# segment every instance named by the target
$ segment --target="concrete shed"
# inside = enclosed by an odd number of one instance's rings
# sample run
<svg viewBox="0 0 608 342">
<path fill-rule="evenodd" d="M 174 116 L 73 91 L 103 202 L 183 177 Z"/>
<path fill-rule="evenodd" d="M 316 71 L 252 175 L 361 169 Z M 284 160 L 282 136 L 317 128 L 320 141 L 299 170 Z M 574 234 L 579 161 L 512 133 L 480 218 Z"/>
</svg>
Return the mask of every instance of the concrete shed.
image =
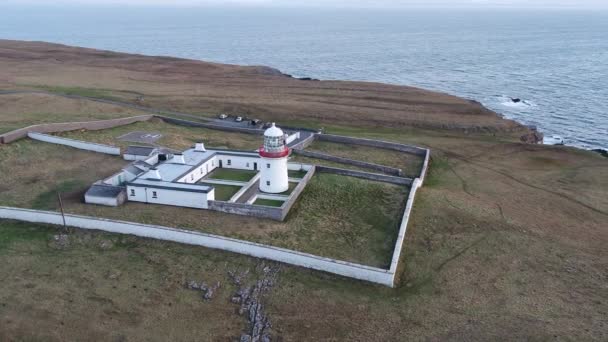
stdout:
<svg viewBox="0 0 608 342">
<path fill-rule="evenodd" d="M 123 155 L 123 159 L 131 161 L 144 160 L 148 159 L 152 155 L 157 153 L 158 149 L 154 147 L 146 146 L 140 146 L 132 145 L 127 148 Z"/>
<path fill-rule="evenodd" d="M 94 183 L 85 194 L 85 203 L 93 204 L 116 207 L 123 204 L 127 199 L 126 193 L 126 189 L 122 187 L 108 185 L 101 183 Z"/>
</svg>

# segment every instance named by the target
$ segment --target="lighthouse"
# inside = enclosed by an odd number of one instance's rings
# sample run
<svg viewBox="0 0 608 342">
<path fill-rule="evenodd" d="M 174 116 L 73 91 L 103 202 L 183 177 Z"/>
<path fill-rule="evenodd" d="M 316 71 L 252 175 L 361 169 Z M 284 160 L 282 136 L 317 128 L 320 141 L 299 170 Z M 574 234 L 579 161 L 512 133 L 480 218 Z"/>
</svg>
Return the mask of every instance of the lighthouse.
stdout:
<svg viewBox="0 0 608 342">
<path fill-rule="evenodd" d="M 288 169 L 287 164 L 289 153 L 289 149 L 285 143 L 285 133 L 273 123 L 264 133 L 264 146 L 259 150 L 259 154 L 262 159 L 259 188 L 262 192 L 269 193 L 281 193 L 287 191 L 289 187 L 288 180 Z"/>
</svg>

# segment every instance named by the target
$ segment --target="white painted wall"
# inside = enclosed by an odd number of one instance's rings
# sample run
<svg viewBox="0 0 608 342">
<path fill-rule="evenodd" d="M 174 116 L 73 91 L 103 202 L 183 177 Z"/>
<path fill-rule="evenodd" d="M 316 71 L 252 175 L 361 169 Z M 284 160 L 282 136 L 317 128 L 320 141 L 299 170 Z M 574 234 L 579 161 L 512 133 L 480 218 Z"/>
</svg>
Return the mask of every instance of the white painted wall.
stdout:
<svg viewBox="0 0 608 342">
<path fill-rule="evenodd" d="M 122 183 L 126 181 L 127 178 L 124 171 L 115 174 L 101 181 L 105 184 L 116 186 L 122 185 Z"/>
<path fill-rule="evenodd" d="M 199 166 L 191 170 L 191 172 L 183 176 L 176 181 L 178 182 L 185 183 L 189 183 L 191 184 L 196 183 L 209 173 L 210 173 L 219 166 L 217 160 L 216 162 L 216 157 L 212 157 L 207 161 Z"/>
<path fill-rule="evenodd" d="M 300 138 L 300 132 L 297 132 L 291 135 L 286 138 L 285 143 L 287 145 L 294 141 L 295 140 Z"/>
<path fill-rule="evenodd" d="M 254 156 L 250 157 L 242 156 L 238 156 L 226 154 L 227 155 L 216 155 L 217 160 L 221 160 L 223 168 L 231 169 L 254 170 L 255 163 L 257 163 L 258 170 L 259 168 L 260 170 L 262 161 L 260 157 Z"/>
<path fill-rule="evenodd" d="M 117 207 L 118 205 L 118 199 L 116 198 L 111 198 L 92 196 L 85 194 L 85 203 L 90 204 L 102 205 L 107 206 Z"/>
<path fill-rule="evenodd" d="M 66 225 L 74 227 L 106 231 L 114 233 L 127 234 L 194 245 L 223 250 L 276 261 L 372 282 L 392 287 L 394 275 L 388 270 L 347 262 L 276 247 L 214 235 L 160 226 L 151 225 L 74 215 L 65 215 Z M 5 207 L 0 207 L 0 218 L 48 224 L 62 225 L 62 218 L 60 213 Z"/>
<path fill-rule="evenodd" d="M 301 170 L 308 171 L 313 166 L 308 164 L 292 163 L 288 163 L 288 170 L 297 171 Z"/>
<path fill-rule="evenodd" d="M 261 157 L 261 164 L 262 162 L 260 173 L 261 174 L 259 186 L 262 192 L 271 193 L 279 193 L 287 191 L 289 187 L 288 180 L 288 157 L 278 158 L 267 158 Z"/>
<path fill-rule="evenodd" d="M 415 197 L 417 190 L 421 187 L 422 183 L 420 179 L 416 178 L 412 183 L 410 193 L 407 200 L 406 205 L 399 229 L 398 235 L 393 253 L 392 259 L 390 267 L 390 271 L 394 274 L 396 274 L 397 269 L 400 259 L 406 232 L 410 216 L 413 206 Z"/>
<path fill-rule="evenodd" d="M 151 157 L 149 156 L 144 156 L 140 155 L 128 154 L 124 153 L 126 154 L 123 154 L 123 159 L 129 161 L 135 161 L 140 160 L 144 161 Z"/>
<path fill-rule="evenodd" d="M 64 138 L 59 137 L 45 134 L 33 132 L 29 132 L 28 137 L 35 140 L 72 147 L 78 149 L 119 156 L 120 154 L 120 148 L 112 146 L 99 144 L 76 140 Z"/>
<path fill-rule="evenodd" d="M 207 193 L 182 191 L 176 190 L 151 188 L 127 185 L 127 197 L 128 201 L 168 205 L 202 209 L 208 209 L 208 200 L 214 200 L 214 189 Z M 155 192 L 157 196 L 153 196 Z"/>
</svg>

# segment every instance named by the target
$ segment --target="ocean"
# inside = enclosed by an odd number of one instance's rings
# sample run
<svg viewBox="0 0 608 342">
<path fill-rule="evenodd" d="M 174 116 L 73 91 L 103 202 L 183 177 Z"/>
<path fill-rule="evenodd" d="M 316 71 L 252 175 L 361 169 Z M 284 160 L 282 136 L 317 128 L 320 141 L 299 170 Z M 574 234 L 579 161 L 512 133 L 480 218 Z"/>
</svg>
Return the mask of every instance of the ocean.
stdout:
<svg viewBox="0 0 608 342">
<path fill-rule="evenodd" d="M 0 38 L 44 41 L 149 55 L 164 55 L 235 64 L 272 66 L 287 74 L 317 78 L 373 81 L 416 86 L 477 100 L 502 115 L 528 125 L 534 125 L 548 137 L 558 135 L 567 144 L 587 149 L 608 148 L 608 11 L 452 10 L 370 10 L 247 8 L 226 7 L 206 8 L 106 7 L 34 7 L 0 5 Z"/>
</svg>

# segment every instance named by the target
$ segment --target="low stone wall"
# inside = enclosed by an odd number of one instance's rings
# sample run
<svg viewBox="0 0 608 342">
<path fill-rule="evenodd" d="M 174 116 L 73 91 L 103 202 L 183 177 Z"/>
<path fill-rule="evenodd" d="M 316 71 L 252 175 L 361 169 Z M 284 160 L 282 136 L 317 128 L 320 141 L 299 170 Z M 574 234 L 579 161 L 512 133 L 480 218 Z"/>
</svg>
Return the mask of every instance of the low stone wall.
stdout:
<svg viewBox="0 0 608 342">
<path fill-rule="evenodd" d="M 317 165 L 315 169 L 319 172 L 331 173 L 336 174 L 354 177 L 365 179 L 390 183 L 400 185 L 405 185 L 410 186 L 414 180 L 410 178 L 399 177 L 367 172 L 337 168 Z"/>
<path fill-rule="evenodd" d="M 168 123 L 189 127 L 198 127 L 211 129 L 230 132 L 244 133 L 247 134 L 262 135 L 265 131 L 261 129 L 256 129 L 221 125 L 210 123 L 196 122 L 182 119 L 178 119 L 164 116 L 160 115 L 155 115 L 155 117 L 159 118 Z"/>
<path fill-rule="evenodd" d="M 68 214 L 64 216 L 66 225 L 83 229 L 98 230 L 114 233 L 126 234 L 212 248 L 285 263 L 326 272 L 361 280 L 368 281 L 392 287 L 394 275 L 388 270 L 317 256 L 311 254 L 235 239 L 214 235 L 168 227 L 105 219 Z M 45 224 L 63 225 L 62 215 L 56 212 L 42 211 L 5 207 L 0 207 L 0 218 Z"/>
<path fill-rule="evenodd" d="M 257 217 L 262 218 L 267 218 L 279 221 L 283 221 L 288 214 L 291 208 L 297 200 L 307 184 L 315 173 L 315 168 L 313 165 L 307 172 L 307 174 L 301 179 L 296 187 L 288 197 L 281 207 L 276 207 L 248 204 L 241 201 L 234 202 L 222 201 L 208 201 L 208 209 L 233 214 Z"/>
<path fill-rule="evenodd" d="M 339 163 L 346 164 L 378 171 L 388 174 L 398 176 L 402 176 L 402 170 L 400 169 L 372 163 L 355 160 L 331 155 L 322 153 L 303 150 L 297 150 L 295 149 L 291 151 L 294 154 L 301 155 L 307 157 L 330 161 Z"/>
<path fill-rule="evenodd" d="M 429 148 L 428 150 L 427 148 L 425 156 L 419 179 L 420 177 L 421 184 L 423 184 L 425 179 L 426 179 L 426 176 L 430 161 L 430 156 L 431 152 Z"/>
<path fill-rule="evenodd" d="M 257 174 L 238 191 L 233 195 L 229 201 L 230 202 L 234 202 L 243 203 L 247 201 L 240 201 L 239 199 L 247 194 L 253 192 L 251 191 L 256 191 L 259 186 L 259 180 L 261 176 L 260 172 L 258 172 Z"/>
<path fill-rule="evenodd" d="M 426 149 L 415 146 L 397 143 L 378 140 L 351 137 L 345 136 L 326 134 L 317 134 L 316 139 L 323 141 L 336 142 L 340 143 L 360 145 L 380 148 L 393 150 L 410 153 L 422 156 L 426 155 Z"/>
<path fill-rule="evenodd" d="M 309 181 L 311 180 L 314 175 L 316 171 L 316 167 L 313 165 L 308 169 L 306 174 L 300 181 L 294 190 L 293 190 L 288 199 L 281 207 L 282 211 L 282 216 L 281 220 L 284 220 L 295 203 L 301 194 L 304 190 Z"/>
<path fill-rule="evenodd" d="M 29 132 L 27 135 L 31 139 L 45 142 L 50 143 L 68 146 L 79 149 L 112 155 L 120 156 L 121 152 L 120 148 L 113 146 L 94 143 L 59 137 L 45 134 L 33 132 Z"/>
<path fill-rule="evenodd" d="M 399 229 L 398 235 L 392 257 L 391 264 L 389 269 L 393 276 L 393 284 L 398 280 L 395 278 L 400 260 L 408 224 L 411 212 L 413 207 L 416 194 L 417 190 L 422 186 L 422 182 L 418 178 L 413 181 L 404 212 Z"/>
<path fill-rule="evenodd" d="M 220 201 L 208 201 L 208 209 L 227 213 L 241 215 L 272 219 L 273 220 L 282 221 L 283 217 L 282 209 L 278 207 L 274 207 L 255 205 L 244 203 L 239 203 Z"/>
<path fill-rule="evenodd" d="M 298 143 L 291 146 L 292 150 L 302 150 L 309 146 L 314 142 L 316 138 L 316 134 L 310 134 L 310 135 Z"/>
<path fill-rule="evenodd" d="M 53 123 L 34 125 L 19 129 L 0 135 L 0 144 L 7 144 L 19 139 L 25 138 L 29 132 L 46 133 L 50 133 L 70 131 L 82 129 L 91 130 L 98 130 L 111 128 L 149 120 L 155 116 L 152 115 L 140 115 L 142 116 L 95 121 L 83 122 Z"/>
</svg>

